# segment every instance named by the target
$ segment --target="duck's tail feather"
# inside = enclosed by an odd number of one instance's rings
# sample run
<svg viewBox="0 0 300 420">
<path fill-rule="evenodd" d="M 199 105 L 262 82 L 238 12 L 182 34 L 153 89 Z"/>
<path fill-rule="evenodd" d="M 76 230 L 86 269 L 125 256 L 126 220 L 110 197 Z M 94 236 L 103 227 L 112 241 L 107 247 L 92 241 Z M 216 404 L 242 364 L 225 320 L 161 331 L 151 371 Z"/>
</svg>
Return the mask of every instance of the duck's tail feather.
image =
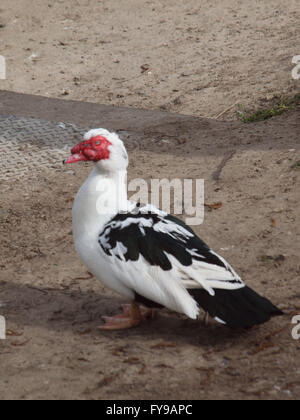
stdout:
<svg viewBox="0 0 300 420">
<path fill-rule="evenodd" d="M 212 317 L 221 323 L 225 324 L 231 328 L 249 328 L 255 325 L 261 324 L 269 321 L 271 317 L 283 315 L 283 312 L 275 306 L 267 299 L 259 295 L 249 287 L 246 286 L 235 290 L 215 289 L 215 296 L 211 296 L 205 289 L 190 289 L 189 292 L 201 307 Z"/>
</svg>

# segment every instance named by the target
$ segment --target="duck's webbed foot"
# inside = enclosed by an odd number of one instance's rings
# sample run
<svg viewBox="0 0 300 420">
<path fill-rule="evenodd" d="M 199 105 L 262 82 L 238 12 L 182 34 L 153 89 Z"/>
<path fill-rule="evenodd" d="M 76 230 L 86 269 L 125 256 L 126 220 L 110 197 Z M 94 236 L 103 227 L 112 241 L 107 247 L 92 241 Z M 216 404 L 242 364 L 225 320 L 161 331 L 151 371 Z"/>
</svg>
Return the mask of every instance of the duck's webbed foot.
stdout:
<svg viewBox="0 0 300 420">
<path fill-rule="evenodd" d="M 104 330 L 114 330 L 127 329 L 131 328 L 136 327 L 144 321 L 148 319 L 153 319 L 155 315 L 154 310 L 142 307 L 135 303 L 127 304 L 122 305 L 123 312 L 121 314 L 114 316 L 103 316 L 102 318 L 106 323 L 98 328 Z"/>
</svg>

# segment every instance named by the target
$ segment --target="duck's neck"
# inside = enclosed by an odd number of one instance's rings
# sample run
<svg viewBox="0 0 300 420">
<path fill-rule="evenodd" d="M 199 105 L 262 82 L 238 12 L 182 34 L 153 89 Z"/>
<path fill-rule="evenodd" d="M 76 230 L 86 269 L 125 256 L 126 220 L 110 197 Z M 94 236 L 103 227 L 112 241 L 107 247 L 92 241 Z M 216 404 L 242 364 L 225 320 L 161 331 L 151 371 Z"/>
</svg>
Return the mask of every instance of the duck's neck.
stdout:
<svg viewBox="0 0 300 420">
<path fill-rule="evenodd" d="M 74 203 L 73 210 L 73 231 L 75 236 L 85 235 L 89 235 L 91 231 L 96 230 L 100 231 L 103 226 L 118 212 L 127 210 L 127 171 L 110 172 L 102 173 L 95 167 L 84 184 L 77 193 Z"/>
</svg>

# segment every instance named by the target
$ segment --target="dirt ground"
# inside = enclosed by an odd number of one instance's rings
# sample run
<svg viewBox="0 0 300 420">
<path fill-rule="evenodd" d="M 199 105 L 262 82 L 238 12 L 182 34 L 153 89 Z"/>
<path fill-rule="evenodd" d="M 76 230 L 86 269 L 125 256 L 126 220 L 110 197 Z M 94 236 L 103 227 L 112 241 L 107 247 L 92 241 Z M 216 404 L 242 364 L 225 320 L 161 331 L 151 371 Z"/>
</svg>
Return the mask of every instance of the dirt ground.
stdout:
<svg viewBox="0 0 300 420">
<path fill-rule="evenodd" d="M 187 2 L 180 0 L 101 0 L 35 0 L 33 10 L 31 0 L 2 0 L 0 8 L 0 29 L 0 54 L 7 58 L 7 80 L 1 83 L 2 89 L 52 97 L 65 97 L 78 100 L 149 109 L 158 109 L 198 116 L 216 117 L 229 109 L 221 118 L 234 119 L 239 104 L 252 109 L 276 96 L 293 92 L 297 84 L 291 77 L 292 58 L 299 53 L 299 28 L 300 12 L 298 0 L 283 1 L 247 0 L 191 0 Z"/>
<path fill-rule="evenodd" d="M 7 318 L 8 336 L 6 341 L 0 341 L 0 399 L 300 399 L 299 341 L 293 340 L 291 318 L 300 312 L 299 276 L 300 272 L 299 169 L 291 167 L 300 159 L 300 126 L 299 109 L 265 122 L 251 124 L 193 118 L 170 123 L 157 122 L 139 132 L 140 140 L 134 143 L 127 142 L 131 160 L 129 178 L 204 178 L 206 203 L 223 202 L 220 210 L 206 211 L 204 224 L 194 229 L 202 238 L 229 261 L 251 287 L 269 298 L 285 312 L 285 316 L 248 331 L 231 331 L 212 322 L 208 327 L 164 310 L 155 319 L 141 327 L 127 331 L 104 333 L 98 330 L 102 315 L 118 313 L 122 300 L 91 278 L 76 256 L 73 247 L 71 229 L 71 200 L 91 168 L 86 164 L 44 171 L 37 177 L 1 183 L 0 200 L 0 289 L 1 314 Z M 216 117 L 237 102 L 252 109 L 277 94 L 293 93 L 300 83 L 291 79 L 291 58 L 298 53 L 296 39 L 300 12 L 296 1 L 274 1 L 271 8 L 266 2 L 234 1 L 190 1 L 188 6 L 177 0 L 167 1 L 37 1 L 33 16 L 31 3 L 2 0 L 0 18 L 1 54 L 8 58 L 8 79 L 0 82 L 1 89 L 109 104 L 151 109 L 162 109 L 198 116 Z M 235 118 L 234 108 L 220 118 L 230 120 Z M 149 64 L 149 69 L 141 74 L 141 65 Z"/>
</svg>

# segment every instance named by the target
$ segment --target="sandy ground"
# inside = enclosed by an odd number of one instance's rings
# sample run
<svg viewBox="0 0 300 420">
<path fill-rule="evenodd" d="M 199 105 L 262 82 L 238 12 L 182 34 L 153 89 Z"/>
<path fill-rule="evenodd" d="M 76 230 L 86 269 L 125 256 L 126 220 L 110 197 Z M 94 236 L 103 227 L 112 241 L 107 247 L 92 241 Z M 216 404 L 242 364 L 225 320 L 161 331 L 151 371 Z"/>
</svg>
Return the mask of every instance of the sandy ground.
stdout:
<svg viewBox="0 0 300 420">
<path fill-rule="evenodd" d="M 228 259 L 248 284 L 277 304 L 287 314 L 251 331 L 232 332 L 212 322 L 208 327 L 166 311 L 143 327 L 121 332 L 104 333 L 97 330 L 102 314 L 116 314 L 122 301 L 90 277 L 75 255 L 71 233 L 71 200 L 91 168 L 85 164 L 43 172 L 39 179 L 1 184 L 0 226 L 1 230 L 0 276 L 0 301 L 6 304 L 0 311 L 8 320 L 8 340 L 0 342 L 0 399 L 7 399 L 271 399 L 300 399 L 299 341 L 292 339 L 291 317 L 300 311 L 299 278 L 300 273 L 299 258 L 300 241 L 299 218 L 299 170 L 290 168 L 300 158 L 299 143 L 300 127 L 298 110 L 272 120 L 252 125 L 223 123 L 207 120 L 199 124 L 159 124 L 145 131 L 138 148 L 129 145 L 131 161 L 129 177 L 204 178 L 206 183 L 206 202 L 223 202 L 220 210 L 206 211 L 205 223 L 195 231 L 218 252 Z M 273 1 L 272 8 L 265 2 L 213 1 L 190 1 L 187 7 L 179 1 L 80 1 L 37 1 L 33 16 L 31 3 L 2 0 L 0 18 L 1 54 L 8 58 L 9 79 L 0 82 L 3 89 L 110 104 L 167 110 L 196 115 L 216 116 L 236 102 L 252 108 L 280 93 L 290 93 L 298 87 L 291 77 L 291 58 L 298 53 L 296 39 L 300 12 L 296 1 Z M 140 73 L 143 64 L 149 64 L 149 70 Z M 229 112 L 221 118 L 234 118 L 234 112 Z"/>
<path fill-rule="evenodd" d="M 30 0 L 2 0 L 0 8 L 0 24 L 5 25 L 0 31 L 0 54 L 7 58 L 7 82 L 1 82 L 2 89 L 54 97 L 67 97 L 72 99 L 123 106 L 151 109 L 160 109 L 198 116 L 216 117 L 231 106 L 233 108 L 221 117 L 227 119 L 235 118 L 238 105 L 252 109 L 278 95 L 293 92 L 297 83 L 291 78 L 292 57 L 299 54 L 299 28 L 300 12 L 298 0 L 283 1 L 217 0 L 192 0 L 185 3 L 181 0 L 120 0 L 82 0 L 34 1 L 34 11 Z"/>
</svg>

